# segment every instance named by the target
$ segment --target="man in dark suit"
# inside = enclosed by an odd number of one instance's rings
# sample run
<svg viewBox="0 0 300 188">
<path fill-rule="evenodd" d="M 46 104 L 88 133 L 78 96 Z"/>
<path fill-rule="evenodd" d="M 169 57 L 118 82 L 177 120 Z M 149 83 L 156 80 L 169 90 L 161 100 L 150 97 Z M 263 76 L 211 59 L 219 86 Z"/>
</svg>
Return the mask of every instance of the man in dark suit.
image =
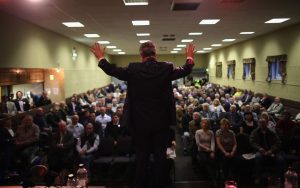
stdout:
<svg viewBox="0 0 300 188">
<path fill-rule="evenodd" d="M 17 91 L 16 94 L 16 98 L 14 102 L 18 112 L 22 112 L 27 111 L 30 109 L 30 105 L 28 100 L 27 98 L 23 98 L 23 92 L 19 91 Z"/>
<path fill-rule="evenodd" d="M 153 42 L 147 42 L 140 45 L 140 54 L 142 58 L 142 63 L 130 63 L 127 68 L 120 68 L 111 64 L 104 58 L 105 54 L 105 50 L 97 42 L 92 46 L 91 50 L 99 61 L 98 66 L 107 74 L 115 77 L 121 80 L 127 81 L 128 85 L 128 90 L 124 106 L 124 112 L 121 125 L 128 127 L 134 140 L 134 144 L 136 155 L 136 173 L 134 187 L 141 188 L 145 187 L 147 180 L 147 167 L 149 159 L 149 155 L 153 152 L 154 160 L 154 187 L 160 188 L 165 186 L 167 178 L 166 167 L 166 156 L 168 128 L 172 125 L 176 125 L 176 117 L 175 102 L 172 89 L 172 81 L 188 75 L 191 71 L 194 64 L 193 58 L 195 46 L 190 43 L 186 49 L 187 60 L 183 66 L 175 68 L 171 63 L 156 61 L 156 50 Z"/>
</svg>

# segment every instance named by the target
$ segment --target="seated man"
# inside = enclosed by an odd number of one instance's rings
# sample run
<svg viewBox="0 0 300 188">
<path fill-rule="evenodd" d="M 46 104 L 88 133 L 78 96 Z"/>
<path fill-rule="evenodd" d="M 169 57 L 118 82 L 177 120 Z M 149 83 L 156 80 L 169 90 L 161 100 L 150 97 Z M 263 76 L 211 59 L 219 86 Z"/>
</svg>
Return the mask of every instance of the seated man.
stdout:
<svg viewBox="0 0 300 188">
<path fill-rule="evenodd" d="M 73 151 L 74 145 L 73 147 L 74 139 L 73 134 L 67 130 L 67 126 L 65 122 L 61 120 L 58 125 L 59 125 L 59 131 L 53 135 L 52 140 L 51 148 L 49 156 L 49 168 L 53 170 L 59 172 L 63 169 L 72 167 L 72 161 Z"/>
<path fill-rule="evenodd" d="M 126 131 L 124 126 L 122 127 L 119 122 L 119 118 L 115 112 L 112 117 L 112 121 L 108 123 L 106 128 L 105 131 L 105 137 L 110 137 L 114 139 L 115 145 L 116 145 L 119 138 L 123 136 L 126 136 Z"/>
<path fill-rule="evenodd" d="M 271 115 L 275 116 L 279 116 L 281 113 L 283 109 L 284 108 L 282 103 L 281 102 L 279 97 L 275 97 L 275 99 L 273 103 L 271 105 L 267 110 L 267 112 Z"/>
<path fill-rule="evenodd" d="M 22 164 L 26 165 L 30 164 L 31 159 L 34 157 L 35 152 L 37 152 L 38 148 L 39 135 L 40 131 L 38 126 L 37 125 L 33 123 L 33 118 L 32 116 L 28 114 L 22 119 L 22 123 L 18 127 L 16 131 L 15 140 L 17 155 L 17 156 L 21 157 L 21 161 L 24 162 L 22 161 L 26 162 Z"/>
<path fill-rule="evenodd" d="M 87 123 L 85 127 L 84 134 L 82 134 L 78 140 L 76 147 L 76 149 L 79 155 L 80 161 L 81 162 L 84 164 L 88 171 L 89 174 L 90 172 L 90 170 L 91 164 L 93 160 L 94 154 L 98 149 L 99 143 L 100 142 L 99 135 L 95 133 L 94 132 L 92 123 Z"/>
<path fill-rule="evenodd" d="M 277 176 L 283 180 L 284 168 L 284 164 L 285 162 L 283 157 L 280 153 L 279 149 L 281 144 L 281 142 L 277 134 L 269 130 L 267 126 L 267 121 L 264 119 L 260 119 L 259 122 L 259 127 L 255 130 L 254 130 L 250 136 L 250 143 L 252 147 L 256 150 L 255 163 L 255 174 L 256 176 L 255 183 L 258 184 L 260 183 L 260 179 L 262 174 L 262 168 L 263 162 L 264 162 L 271 159 L 275 159 L 276 163 L 276 166 Z"/>
<path fill-rule="evenodd" d="M 67 126 L 67 130 L 72 133 L 74 138 L 78 139 L 80 136 L 81 135 L 84 133 L 84 126 L 80 123 L 79 122 L 79 116 L 77 115 L 73 115 L 75 116 L 72 116 L 71 122 L 72 123 Z"/>
</svg>

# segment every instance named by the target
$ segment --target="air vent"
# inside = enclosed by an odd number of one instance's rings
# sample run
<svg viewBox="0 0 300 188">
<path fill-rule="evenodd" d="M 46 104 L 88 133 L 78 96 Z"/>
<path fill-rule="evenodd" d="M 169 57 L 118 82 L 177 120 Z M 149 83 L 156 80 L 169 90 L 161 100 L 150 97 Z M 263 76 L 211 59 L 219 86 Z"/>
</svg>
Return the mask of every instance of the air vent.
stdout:
<svg viewBox="0 0 300 188">
<path fill-rule="evenodd" d="M 200 4 L 201 3 L 195 2 L 176 2 L 175 0 L 172 2 L 171 9 L 171 10 L 175 11 L 179 11 L 196 10 Z"/>
<path fill-rule="evenodd" d="M 175 41 L 177 39 L 173 37 L 174 38 L 169 37 L 167 38 L 163 38 L 162 41 Z"/>
</svg>

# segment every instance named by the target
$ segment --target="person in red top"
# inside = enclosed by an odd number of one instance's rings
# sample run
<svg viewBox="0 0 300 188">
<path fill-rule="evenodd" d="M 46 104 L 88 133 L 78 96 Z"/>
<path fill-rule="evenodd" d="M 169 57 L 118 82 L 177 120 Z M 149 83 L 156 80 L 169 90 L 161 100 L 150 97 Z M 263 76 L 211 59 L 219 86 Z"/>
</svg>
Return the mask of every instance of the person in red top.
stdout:
<svg viewBox="0 0 300 188">
<path fill-rule="evenodd" d="M 107 74 L 115 77 L 128 83 L 127 93 L 124 108 L 124 112 L 121 121 L 121 126 L 127 126 L 133 138 L 136 155 L 136 172 L 134 186 L 136 188 L 144 188 L 148 179 L 147 172 L 147 168 L 151 152 L 154 157 L 154 187 L 159 188 L 166 187 L 167 174 L 166 165 L 166 160 L 167 140 L 168 130 L 171 125 L 176 125 L 176 116 L 175 101 L 172 86 L 172 81 L 188 75 L 192 70 L 194 63 L 193 59 L 195 52 L 195 45 L 189 44 L 186 49 L 186 63 L 181 67 L 174 67 L 172 63 L 165 62 L 161 62 L 156 59 L 156 50 L 155 45 L 149 41 L 140 45 L 139 51 L 143 62 L 131 63 L 125 68 L 118 67 L 109 63 L 105 58 L 105 48 L 102 48 L 97 42 L 92 46 L 91 50 L 99 61 L 98 66 Z"/>
</svg>

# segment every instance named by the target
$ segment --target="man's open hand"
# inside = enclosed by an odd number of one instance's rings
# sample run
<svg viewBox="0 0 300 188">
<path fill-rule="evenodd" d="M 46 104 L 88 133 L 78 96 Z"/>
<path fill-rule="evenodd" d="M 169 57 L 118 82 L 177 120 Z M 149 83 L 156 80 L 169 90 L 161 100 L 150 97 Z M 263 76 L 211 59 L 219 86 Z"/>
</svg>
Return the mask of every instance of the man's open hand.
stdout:
<svg viewBox="0 0 300 188">
<path fill-rule="evenodd" d="M 195 50 L 195 46 L 191 43 L 190 42 L 186 48 L 186 57 L 188 58 L 192 58 L 193 59 L 194 58 Z"/>
<path fill-rule="evenodd" d="M 91 49 L 90 49 L 93 54 L 94 54 L 98 61 L 104 58 L 105 54 L 105 48 L 106 47 L 102 48 L 99 43 L 95 42 L 97 43 L 93 43 L 95 44 L 91 46 Z"/>
</svg>

